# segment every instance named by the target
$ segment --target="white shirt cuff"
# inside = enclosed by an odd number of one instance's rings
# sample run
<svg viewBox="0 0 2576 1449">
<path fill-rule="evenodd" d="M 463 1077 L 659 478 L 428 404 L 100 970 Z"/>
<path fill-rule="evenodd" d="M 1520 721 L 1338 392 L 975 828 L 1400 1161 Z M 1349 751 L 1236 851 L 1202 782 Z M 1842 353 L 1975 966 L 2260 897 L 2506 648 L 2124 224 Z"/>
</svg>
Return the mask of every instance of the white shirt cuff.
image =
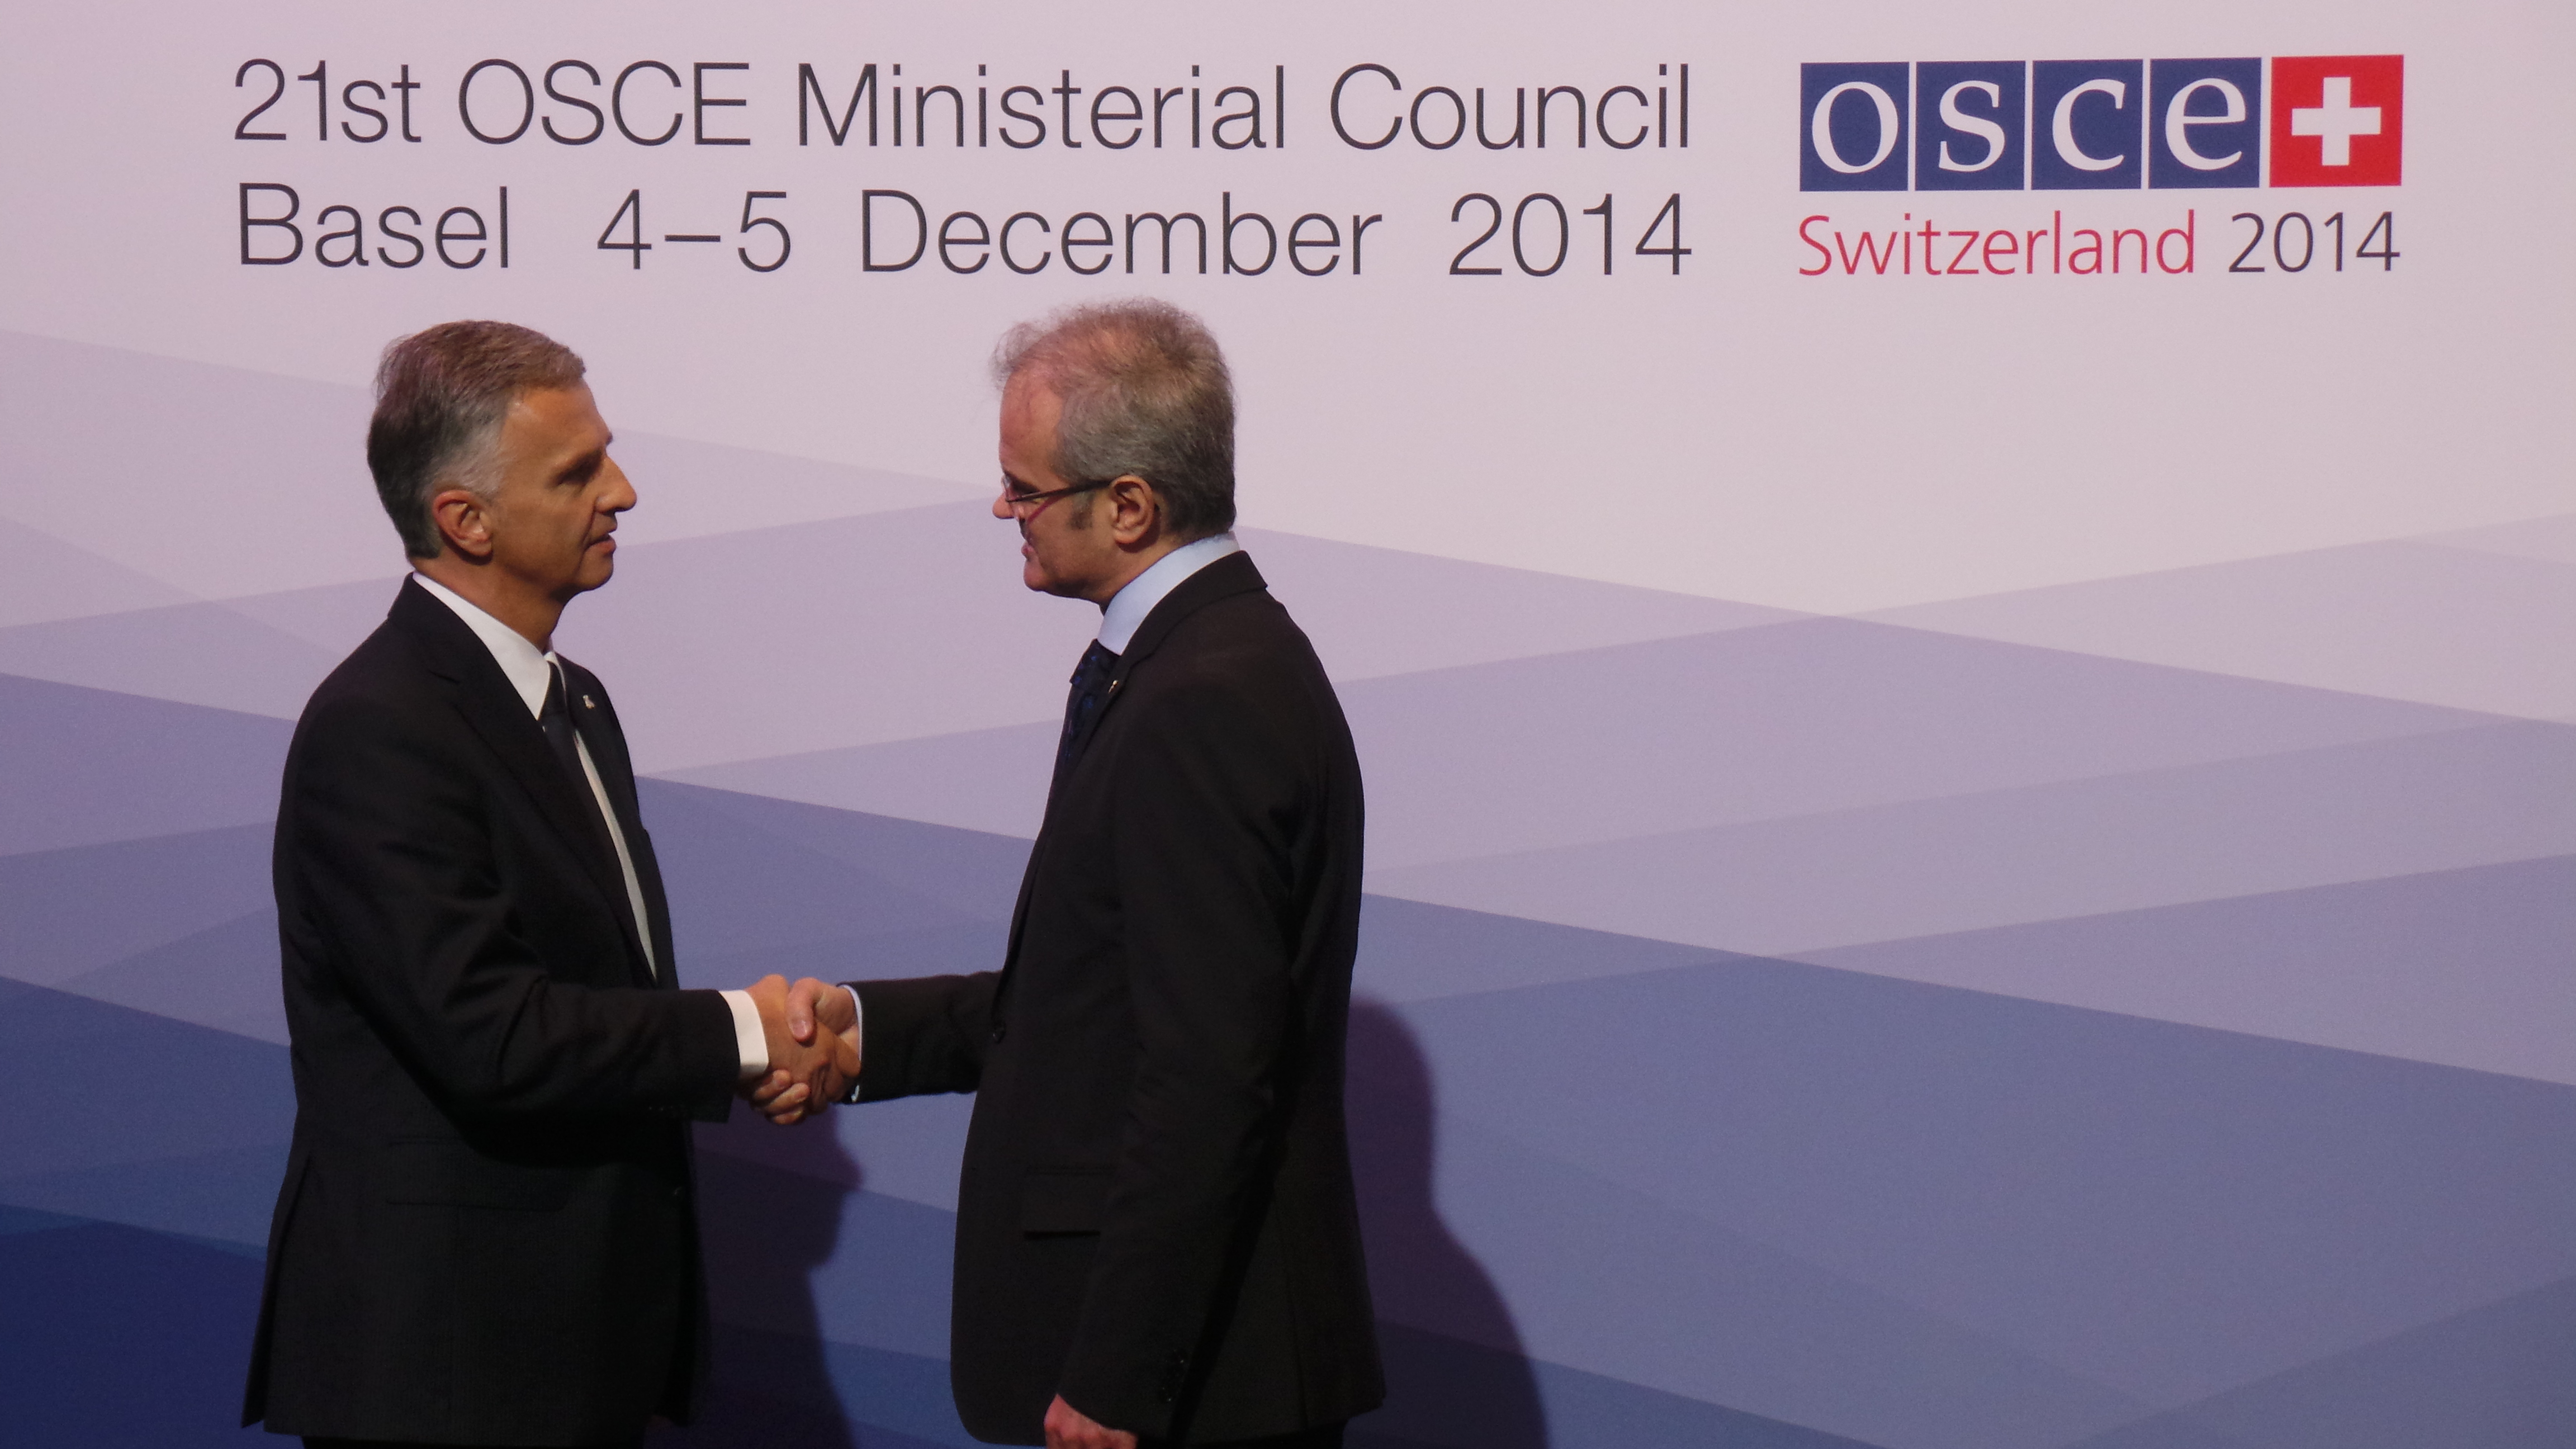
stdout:
<svg viewBox="0 0 2576 1449">
<path fill-rule="evenodd" d="M 757 1007 L 747 990 L 730 989 L 719 992 L 732 1011 L 740 1063 L 740 1078 L 746 1081 L 762 1076 L 770 1067 L 765 1031 Z"/>
<path fill-rule="evenodd" d="M 859 1068 L 863 1071 L 864 1025 L 864 1004 L 854 987 L 845 984 L 842 988 L 849 994 L 853 1010 L 853 1019 L 852 1035 L 857 1038 L 862 1058 Z M 860 1088 L 858 1078 L 854 1075 L 843 1100 L 854 1103 L 858 1101 Z"/>
</svg>

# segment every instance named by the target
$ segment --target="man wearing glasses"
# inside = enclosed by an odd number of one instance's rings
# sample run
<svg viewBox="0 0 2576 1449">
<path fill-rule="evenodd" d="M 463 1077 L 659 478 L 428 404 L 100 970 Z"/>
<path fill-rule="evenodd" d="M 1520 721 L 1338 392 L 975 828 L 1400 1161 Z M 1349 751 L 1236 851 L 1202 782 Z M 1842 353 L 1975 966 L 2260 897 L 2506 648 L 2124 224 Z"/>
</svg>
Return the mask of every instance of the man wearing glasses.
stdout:
<svg viewBox="0 0 2576 1449">
<path fill-rule="evenodd" d="M 1101 630 L 1074 673 L 1048 801 L 999 972 L 830 986 L 809 979 L 791 992 L 791 1031 L 807 1009 L 861 1052 L 854 1101 L 932 1092 L 978 1092 L 960 1187 L 952 1321 L 952 1386 L 965 1426 L 985 1440 L 1096 1449 L 1187 1443 L 1321 1449 L 1384 1397 L 1343 1124 L 1344 1042 L 1360 900 L 1363 791 L 1350 735 L 1323 667 L 1233 537 L 1232 390 L 1222 355 L 1201 324 L 1168 304 L 1090 306 L 1011 333 L 1000 347 L 1002 492 L 992 512 L 1018 526 L 1026 586 L 1101 607 Z M 801 1115 L 783 1095 L 771 1115 Z"/>
</svg>

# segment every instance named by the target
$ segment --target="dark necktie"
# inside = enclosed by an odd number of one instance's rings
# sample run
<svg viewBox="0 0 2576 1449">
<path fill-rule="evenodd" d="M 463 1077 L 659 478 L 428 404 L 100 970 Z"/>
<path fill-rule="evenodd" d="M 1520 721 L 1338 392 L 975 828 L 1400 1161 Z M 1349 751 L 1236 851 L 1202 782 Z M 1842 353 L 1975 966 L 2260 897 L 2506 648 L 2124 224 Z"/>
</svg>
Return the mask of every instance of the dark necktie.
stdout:
<svg viewBox="0 0 2576 1449">
<path fill-rule="evenodd" d="M 1072 678 L 1054 775 L 1054 786 L 1060 786 L 1087 735 L 1090 724 L 1104 702 L 1113 672 L 1120 656 L 1095 640 L 1086 650 Z"/>
<path fill-rule="evenodd" d="M 539 716 L 539 722 L 553 752 L 585 809 L 583 814 L 598 828 L 600 845 L 609 845 L 606 822 L 600 815 L 597 796 L 581 763 L 575 727 L 567 707 L 566 680 L 560 665 L 549 662 L 550 681 Z"/>
<path fill-rule="evenodd" d="M 616 863 L 630 885 L 622 893 L 629 909 L 634 912 L 639 943 L 648 929 L 642 915 L 643 908 L 632 884 L 634 876 L 618 844 L 623 833 L 611 825 L 602 792 L 594 789 L 582 763 L 575 724 L 567 706 L 566 677 L 560 664 L 549 661 L 550 681 L 538 720 L 581 805 L 577 807 L 593 827 L 595 845 L 604 853 L 604 859 Z M 644 960 L 649 970 L 659 973 L 650 944 L 646 943 Z"/>
</svg>

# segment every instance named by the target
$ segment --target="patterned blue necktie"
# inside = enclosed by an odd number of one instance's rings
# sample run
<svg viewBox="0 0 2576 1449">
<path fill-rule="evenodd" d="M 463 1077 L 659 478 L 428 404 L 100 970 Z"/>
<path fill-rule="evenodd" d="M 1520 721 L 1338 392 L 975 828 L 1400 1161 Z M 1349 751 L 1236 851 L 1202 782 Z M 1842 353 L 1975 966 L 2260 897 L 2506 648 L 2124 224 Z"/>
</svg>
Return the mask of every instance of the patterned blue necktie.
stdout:
<svg viewBox="0 0 2576 1449">
<path fill-rule="evenodd" d="M 1078 754 L 1089 727 L 1105 699 L 1111 677 L 1120 656 L 1095 640 L 1086 650 L 1072 677 L 1051 791 L 1060 785 Z"/>
</svg>

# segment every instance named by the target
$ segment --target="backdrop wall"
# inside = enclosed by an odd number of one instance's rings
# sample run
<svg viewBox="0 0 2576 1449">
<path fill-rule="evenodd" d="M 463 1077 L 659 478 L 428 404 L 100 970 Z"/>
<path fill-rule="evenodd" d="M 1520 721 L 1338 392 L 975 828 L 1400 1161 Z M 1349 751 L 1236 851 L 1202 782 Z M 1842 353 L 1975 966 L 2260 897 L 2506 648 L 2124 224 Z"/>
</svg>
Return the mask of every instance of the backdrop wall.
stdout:
<svg viewBox="0 0 2576 1449">
<path fill-rule="evenodd" d="M 618 690 L 671 884 L 684 979 L 911 974 L 994 963 L 1089 610 L 1024 593 L 992 493 L 991 343 L 1007 324 L 1086 297 L 1165 295 L 1210 319 L 1238 371 L 1245 540 L 1336 676 L 1360 741 L 1373 818 L 1352 1087 L 1393 1402 L 1360 1428 L 1373 1445 L 2188 1449 L 2563 1445 L 2576 1414 L 2576 483 L 2568 468 L 2576 155 L 2565 13 L 2470 4 L 1193 6 L 87 5 L 14 15 L 0 115 L 11 215 L 0 246 L 0 1432 L 19 1444 L 228 1444 L 291 1105 L 265 861 L 279 759 L 306 693 L 381 616 L 403 567 L 359 456 L 372 359 L 390 337 L 457 315 L 523 320 L 581 349 L 640 496 L 615 584 L 571 611 L 563 642 Z M 826 1130 L 705 1130 L 722 1393 L 696 1444 L 958 1445 L 945 1382 L 947 1260 L 964 1098 L 837 1112 Z"/>
</svg>

